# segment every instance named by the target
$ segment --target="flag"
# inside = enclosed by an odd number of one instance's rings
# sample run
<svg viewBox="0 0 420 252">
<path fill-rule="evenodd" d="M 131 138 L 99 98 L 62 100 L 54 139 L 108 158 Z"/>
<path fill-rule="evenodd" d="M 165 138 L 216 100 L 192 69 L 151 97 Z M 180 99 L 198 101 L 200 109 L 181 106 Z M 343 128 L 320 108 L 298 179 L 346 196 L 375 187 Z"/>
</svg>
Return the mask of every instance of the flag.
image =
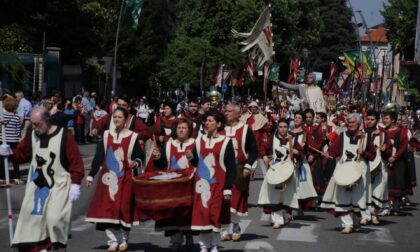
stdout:
<svg viewBox="0 0 420 252">
<path fill-rule="evenodd" d="M 230 78 L 232 71 L 230 70 L 224 70 L 224 64 L 218 64 L 215 70 L 212 75 L 211 79 L 211 83 L 212 83 L 217 87 L 221 87 L 222 85 L 222 84 L 226 83 L 229 78 Z"/>
<path fill-rule="evenodd" d="M 264 9 L 253 28 L 249 33 L 241 33 L 233 29 L 231 30 L 235 38 L 242 38 L 246 39 L 242 41 L 238 44 L 244 45 L 241 50 L 243 52 L 250 51 L 252 59 L 256 58 L 258 67 L 261 69 L 265 64 L 267 62 L 272 62 L 272 57 L 275 53 L 273 48 L 273 44 L 271 26 L 272 26 L 271 22 L 270 5 Z"/>
<path fill-rule="evenodd" d="M 243 86 L 245 75 L 244 66 L 245 68 L 244 64 L 241 64 L 238 68 L 236 74 L 236 76 L 234 84 L 236 86 Z"/>
<path fill-rule="evenodd" d="M 331 62 L 330 65 L 330 71 L 329 75 L 327 88 L 327 92 L 331 92 L 336 93 L 338 90 L 338 84 L 336 78 L 338 74 L 338 62 Z"/>
<path fill-rule="evenodd" d="M 271 63 L 270 69 L 270 73 L 268 79 L 271 81 L 276 81 L 278 79 L 279 73 L 280 64 L 278 63 L 273 63 L 272 65 Z"/>
<path fill-rule="evenodd" d="M 359 75 L 360 71 L 358 71 L 357 66 L 362 65 L 362 66 L 363 72 L 362 70 L 363 76 L 367 77 L 372 75 L 373 71 L 372 70 L 372 66 L 371 55 L 370 51 L 368 51 L 362 52 L 362 63 L 364 64 L 360 64 L 359 55 L 359 51 L 357 50 L 354 50 L 350 51 L 344 52 L 344 56 L 347 63 L 348 63 L 350 72 L 356 77 L 360 79 Z"/>
<path fill-rule="evenodd" d="M 290 59 L 289 68 L 289 74 L 287 82 L 290 83 L 296 83 L 298 75 L 298 69 L 300 64 L 300 60 L 296 58 L 292 59 Z"/>
<path fill-rule="evenodd" d="M 399 90 L 406 90 L 408 87 L 408 76 L 406 74 L 399 72 L 396 76 L 396 81 L 398 85 Z"/>
<path fill-rule="evenodd" d="M 125 8 L 123 24 L 129 27 L 136 28 L 138 24 L 138 22 L 141 12 L 144 2 L 144 0 L 125 0 L 125 4 L 126 4 Z"/>
<path fill-rule="evenodd" d="M 247 70 L 249 75 L 251 79 L 251 81 L 254 81 L 254 72 L 255 70 L 253 62 L 253 58 L 250 56 L 252 55 L 248 55 L 247 62 Z"/>
</svg>

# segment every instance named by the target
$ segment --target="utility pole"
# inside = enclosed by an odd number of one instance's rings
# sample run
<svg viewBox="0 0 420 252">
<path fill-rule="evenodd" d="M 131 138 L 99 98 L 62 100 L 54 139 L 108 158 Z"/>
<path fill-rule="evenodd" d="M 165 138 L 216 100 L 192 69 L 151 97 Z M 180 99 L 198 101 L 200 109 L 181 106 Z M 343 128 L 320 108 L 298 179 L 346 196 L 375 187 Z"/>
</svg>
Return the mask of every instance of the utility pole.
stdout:
<svg viewBox="0 0 420 252">
<path fill-rule="evenodd" d="M 115 45 L 114 50 L 113 65 L 112 80 L 112 84 L 111 97 L 115 95 L 116 93 L 116 89 L 117 75 L 116 77 L 117 69 L 117 58 L 118 44 L 119 34 L 122 16 L 123 12 L 124 4 L 125 0 L 121 0 L 121 4 L 119 14 L 117 29 L 116 34 Z"/>
</svg>

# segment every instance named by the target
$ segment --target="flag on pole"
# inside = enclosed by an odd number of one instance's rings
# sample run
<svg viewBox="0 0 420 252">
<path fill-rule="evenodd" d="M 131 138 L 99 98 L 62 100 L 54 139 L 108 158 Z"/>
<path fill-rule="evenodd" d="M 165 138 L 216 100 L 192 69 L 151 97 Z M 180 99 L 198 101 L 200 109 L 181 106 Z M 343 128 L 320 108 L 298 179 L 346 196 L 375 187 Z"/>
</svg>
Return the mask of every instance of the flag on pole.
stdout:
<svg viewBox="0 0 420 252">
<path fill-rule="evenodd" d="M 268 79 L 271 81 L 276 81 L 278 78 L 279 74 L 280 64 L 278 63 L 274 63 L 270 65 L 270 71 Z"/>
<path fill-rule="evenodd" d="M 353 51 L 348 51 L 343 53 L 345 59 L 348 64 L 350 72 L 356 77 L 360 79 L 359 75 L 358 77 L 359 72 L 357 68 L 357 66 L 361 65 L 363 66 L 363 70 L 362 72 L 364 76 L 371 76 L 373 72 L 372 69 L 372 63 L 370 51 L 366 51 L 362 52 L 362 64 L 360 64 L 359 55 L 359 51 L 357 50 L 351 50 Z"/>
<path fill-rule="evenodd" d="M 253 62 L 254 61 L 250 54 L 249 54 L 247 58 L 247 70 L 249 75 L 251 79 L 251 81 L 254 81 L 254 72 L 255 70 Z"/>
<path fill-rule="evenodd" d="M 249 33 L 241 33 L 232 28 L 233 37 L 238 38 L 245 38 L 239 44 L 243 45 L 241 52 L 250 51 L 252 58 L 256 58 L 258 67 L 261 69 L 267 61 L 272 62 L 272 57 L 275 53 L 273 47 L 274 44 L 272 38 L 273 35 L 271 29 L 272 24 L 271 23 L 270 5 L 264 9 L 253 28 Z"/>
<path fill-rule="evenodd" d="M 144 0 L 125 0 L 126 6 L 125 8 L 124 19 L 123 23 L 128 27 L 135 28 L 137 27 L 139 19 L 144 2 Z"/>
<path fill-rule="evenodd" d="M 398 85 L 399 90 L 406 90 L 408 86 L 408 76 L 406 74 L 399 72 L 401 73 L 396 74 L 396 81 Z"/>
<path fill-rule="evenodd" d="M 289 68 L 289 74 L 287 82 L 289 83 L 293 83 L 293 84 L 297 82 L 298 73 L 298 69 L 300 64 L 300 60 L 296 58 L 292 59 L 290 59 Z"/>
</svg>

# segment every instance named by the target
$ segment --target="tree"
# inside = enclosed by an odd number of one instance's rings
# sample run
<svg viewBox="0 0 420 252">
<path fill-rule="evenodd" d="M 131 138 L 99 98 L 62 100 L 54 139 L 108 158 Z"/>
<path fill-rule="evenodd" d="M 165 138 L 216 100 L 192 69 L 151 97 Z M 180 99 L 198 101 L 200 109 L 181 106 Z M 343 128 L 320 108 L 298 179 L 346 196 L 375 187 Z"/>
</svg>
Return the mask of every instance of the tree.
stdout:
<svg viewBox="0 0 420 252">
<path fill-rule="evenodd" d="M 416 28 L 417 12 L 417 0 L 389 0 L 388 4 L 384 4 L 384 9 L 381 13 L 383 16 L 385 21 L 385 25 L 388 30 L 387 35 L 388 39 L 391 44 L 394 51 L 401 53 L 405 60 L 412 60 L 414 56 L 414 48 Z"/>
<path fill-rule="evenodd" d="M 351 49 L 355 44 L 357 38 L 354 24 L 352 21 L 352 15 L 351 11 L 347 5 L 345 0 L 320 0 L 319 10 L 321 14 L 321 18 L 323 22 L 323 28 L 320 33 L 320 44 L 313 50 L 315 58 L 314 65 L 317 70 L 323 72 L 324 76 L 328 76 L 330 62 L 337 60 L 338 56 L 342 55 L 343 51 Z"/>
</svg>

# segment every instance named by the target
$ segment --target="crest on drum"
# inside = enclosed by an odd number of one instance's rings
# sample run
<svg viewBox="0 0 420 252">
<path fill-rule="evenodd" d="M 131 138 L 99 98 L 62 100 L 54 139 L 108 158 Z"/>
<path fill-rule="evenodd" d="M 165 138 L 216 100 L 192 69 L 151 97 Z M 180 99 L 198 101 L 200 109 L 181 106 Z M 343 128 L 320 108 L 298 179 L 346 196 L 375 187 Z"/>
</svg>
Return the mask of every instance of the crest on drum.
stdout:
<svg viewBox="0 0 420 252">
<path fill-rule="evenodd" d="M 280 148 L 279 150 L 275 150 L 276 157 L 275 158 L 275 162 L 279 162 L 284 161 L 288 158 L 289 154 L 289 150 L 285 148 Z"/>
<path fill-rule="evenodd" d="M 352 160 L 354 159 L 356 155 L 353 153 L 347 150 L 345 151 L 346 157 L 346 162 L 350 161 L 354 161 Z"/>
</svg>

